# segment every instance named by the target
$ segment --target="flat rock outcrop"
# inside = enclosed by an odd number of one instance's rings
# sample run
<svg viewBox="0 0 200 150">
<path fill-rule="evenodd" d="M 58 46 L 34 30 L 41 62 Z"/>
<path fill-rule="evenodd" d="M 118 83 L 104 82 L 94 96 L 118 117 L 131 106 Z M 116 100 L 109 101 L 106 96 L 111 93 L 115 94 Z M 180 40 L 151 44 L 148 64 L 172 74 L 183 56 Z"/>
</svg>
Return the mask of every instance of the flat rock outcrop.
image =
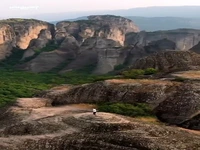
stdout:
<svg viewBox="0 0 200 150">
<path fill-rule="evenodd" d="M 150 104 L 153 107 L 155 107 L 161 102 L 166 99 L 168 95 L 172 94 L 176 87 L 179 83 L 175 83 L 167 81 L 153 80 L 131 80 L 126 79 L 122 80 L 118 80 L 112 79 L 114 80 L 109 80 L 95 83 L 91 84 L 88 84 L 75 87 L 61 94 L 61 93 L 56 94 L 56 93 L 51 94 L 51 90 L 46 92 L 48 93 L 42 95 L 42 97 L 53 99 L 53 104 L 56 105 L 65 104 L 88 103 L 112 102 L 122 102 L 131 103 L 142 102 Z M 165 93 L 168 92 L 170 93 Z"/>
<path fill-rule="evenodd" d="M 145 80 L 138 80 L 115 79 L 111 80 L 108 80 L 95 83 L 72 87 L 61 93 L 54 90 L 47 91 L 38 96 L 47 98 L 52 99 L 54 105 L 72 104 L 83 103 L 91 103 L 112 102 L 137 103 L 145 103 L 152 107 L 157 117 L 161 120 L 168 123 L 181 126 L 186 127 L 193 129 L 200 130 L 200 125 L 198 119 L 200 114 L 199 109 L 200 105 L 199 86 L 199 82 L 176 82 L 172 81 L 152 80 L 143 79 Z"/>
<path fill-rule="evenodd" d="M 79 149 L 90 149 L 97 150 L 101 149 L 108 150 L 139 150 L 143 149 L 148 150 L 156 149 L 165 150 L 190 149 L 199 150 L 200 144 L 200 132 L 194 133 L 190 130 L 185 130 L 175 127 L 168 127 L 158 123 L 157 125 L 136 119 L 108 113 L 100 112 L 95 116 L 89 111 L 96 106 L 80 104 L 82 105 L 69 105 L 57 107 L 52 107 L 32 108 L 30 107 L 27 109 L 15 106 L 11 106 L 8 110 L 0 115 L 0 150 L 51 150 L 70 149 L 74 150 Z"/>
<path fill-rule="evenodd" d="M 52 102 L 50 99 L 38 98 L 21 98 L 17 99 L 17 100 L 15 105 L 22 108 L 33 108 L 31 109 L 45 107 L 51 106 Z"/>
</svg>

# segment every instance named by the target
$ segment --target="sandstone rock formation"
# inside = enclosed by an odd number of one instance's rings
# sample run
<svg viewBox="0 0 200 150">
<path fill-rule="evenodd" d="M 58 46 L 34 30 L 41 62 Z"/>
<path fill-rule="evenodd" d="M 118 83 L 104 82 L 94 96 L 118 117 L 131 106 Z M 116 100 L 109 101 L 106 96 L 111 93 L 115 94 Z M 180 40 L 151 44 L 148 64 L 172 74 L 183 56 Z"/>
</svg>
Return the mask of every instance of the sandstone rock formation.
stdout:
<svg viewBox="0 0 200 150">
<path fill-rule="evenodd" d="M 200 146 L 200 132 L 194 133 L 189 130 L 183 131 L 185 130 L 175 127 L 168 127 L 161 124 L 156 125 L 134 118 L 130 118 L 108 113 L 98 112 L 98 116 L 93 116 L 90 111 L 95 106 L 85 105 L 66 105 L 68 106 L 52 107 L 29 108 L 13 106 L 0 114 L 0 139 L 1 137 L 0 146 L 0 150 L 49 150 L 72 149 L 72 150 L 79 149 L 90 149 L 97 150 L 101 149 L 108 150 L 139 150 L 143 149 L 147 150 L 160 149 L 160 150 L 193 149 L 198 150 Z M 23 100 L 24 103 L 27 100 Z"/>
<path fill-rule="evenodd" d="M 20 68 L 22 69 L 20 70 L 25 70 L 35 72 L 35 73 L 40 72 L 46 72 L 51 70 L 52 69 L 57 67 L 61 64 L 66 61 L 66 59 L 68 56 L 69 55 L 65 52 L 64 52 L 57 50 L 53 50 L 55 51 L 45 52 L 44 52 L 39 55 L 35 58 L 28 62 L 17 67 Z"/>
<path fill-rule="evenodd" d="M 126 38 L 125 45 L 136 45 L 144 47 L 150 51 L 163 50 L 167 49 L 174 50 L 188 50 L 190 49 L 199 43 L 200 39 L 200 30 L 188 29 L 178 29 L 176 30 L 163 31 L 147 32 L 143 31 L 138 33 L 130 33 L 126 34 Z"/>
<path fill-rule="evenodd" d="M 75 60 L 71 62 L 68 66 L 61 71 L 61 72 L 65 72 L 66 70 L 73 69 L 80 69 L 86 67 L 84 66 L 88 66 L 96 64 L 96 69 L 95 67 L 94 73 L 98 73 L 103 74 L 101 73 L 106 73 L 113 70 L 116 65 L 123 63 L 124 59 L 122 55 L 121 56 L 121 47 L 120 43 L 113 40 L 102 38 L 97 37 L 93 37 L 85 40 L 84 43 L 80 46 L 80 50 L 79 54 Z"/>
<path fill-rule="evenodd" d="M 72 88 L 65 91 L 61 93 L 59 92 L 58 94 L 54 93 L 52 94 L 51 90 L 45 94 L 41 96 L 44 97 L 52 99 L 54 105 L 66 104 L 87 103 L 111 102 L 122 102 L 131 103 L 142 102 L 150 104 L 153 107 L 155 107 L 161 102 L 167 98 L 167 96 L 171 94 L 170 92 L 174 93 L 173 92 L 177 85 L 179 85 L 178 83 L 174 83 L 166 81 L 152 80 L 110 80 L 103 82 L 99 82 L 91 84 L 88 84 Z M 168 92 L 170 93 L 164 93 L 166 92 L 164 91 Z"/>
<path fill-rule="evenodd" d="M 80 48 L 81 53 L 77 57 L 72 63 L 71 63 L 63 70 L 60 72 L 65 72 L 65 70 L 77 69 L 82 68 L 85 66 L 93 64 L 97 64 L 97 65 L 93 73 L 100 74 L 104 74 L 114 70 L 115 66 L 122 64 L 130 65 L 134 64 L 135 67 L 141 68 L 144 66 L 139 64 L 143 60 L 135 61 L 146 56 L 156 53 L 168 50 L 180 50 L 184 51 L 188 50 L 197 44 L 200 40 L 199 34 L 200 32 L 199 30 L 182 29 L 177 29 L 179 30 L 163 31 L 151 32 L 149 33 L 144 31 L 137 33 L 136 32 L 130 33 L 130 30 L 126 30 L 129 32 L 126 35 L 125 43 L 126 47 L 121 48 L 116 46 L 112 47 L 106 46 L 105 44 L 101 43 L 101 45 L 105 45 L 101 48 L 94 44 L 94 39 L 88 38 L 91 40 L 83 40 L 84 41 Z M 183 52 L 181 55 L 185 56 L 182 58 L 177 55 L 180 55 L 175 53 L 177 52 L 167 52 L 170 58 L 165 59 L 165 57 L 161 53 L 159 61 L 163 59 L 162 63 L 166 63 L 159 66 L 155 66 L 157 62 L 154 63 L 150 62 L 143 62 L 145 66 L 145 63 L 152 67 L 159 67 L 166 71 L 168 69 L 174 70 L 178 69 L 183 70 L 191 69 L 198 69 L 194 67 L 199 66 L 198 61 L 199 57 L 192 56 Z M 93 16 L 88 18 L 91 19 L 83 23 L 89 22 L 95 20 L 100 21 L 104 20 L 105 23 L 107 23 L 107 18 L 112 20 L 117 18 L 109 18 L 109 16 Z M 74 33 L 75 29 L 70 26 L 69 31 L 70 34 Z M 81 42 L 83 38 L 78 37 L 77 40 L 81 39 L 80 42 Z M 63 27 L 63 22 L 58 25 Z M 90 34 L 88 37 L 94 36 L 94 34 Z M 171 63 L 171 59 L 175 61 Z M 180 59 L 179 61 L 175 59 L 177 58 Z M 121 21 L 118 21 L 120 25 Z M 180 68 L 181 65 L 184 68 Z M 183 58 L 186 59 L 188 60 L 183 60 Z M 104 40 L 107 42 L 109 40 Z M 195 60 L 192 59 L 195 57 Z M 76 31 L 78 31 L 77 27 Z"/>
<path fill-rule="evenodd" d="M 200 123 L 198 119 L 199 119 L 200 111 L 199 113 L 200 103 L 200 94 L 199 87 L 200 89 L 200 84 L 199 82 L 195 82 L 193 83 L 187 83 L 183 84 L 179 87 L 177 89 L 176 93 L 172 96 L 170 98 L 170 96 L 165 99 L 165 101 L 161 102 L 157 108 L 156 107 L 157 116 L 163 121 L 167 122 L 171 124 L 174 124 L 182 126 L 189 128 L 200 130 Z"/>
<path fill-rule="evenodd" d="M 41 29 L 39 36 L 38 34 L 38 38 L 36 39 L 31 40 L 31 42 L 30 42 L 28 47 L 24 53 L 22 60 L 24 60 L 24 59 L 32 56 L 36 53 L 35 51 L 44 47 L 49 43 L 52 42 L 53 37 L 51 36 L 53 36 L 50 30 L 46 29 L 42 30 Z"/>
<path fill-rule="evenodd" d="M 20 67 L 34 72 L 43 72 L 48 71 L 62 64 L 69 64 L 59 72 L 65 72 L 69 70 L 82 68 L 92 64 L 92 65 L 97 64 L 97 66 L 93 73 L 98 73 L 102 74 L 113 70 L 115 66 L 120 64 L 124 62 L 125 57 L 126 57 L 120 48 L 124 44 L 125 38 L 125 34 L 129 32 L 137 32 L 139 31 L 136 25 L 131 21 L 127 19 L 122 17 L 112 16 L 104 15 L 106 16 L 89 16 L 89 21 L 63 22 L 59 22 L 56 26 L 55 41 L 61 46 L 55 51 L 61 51 L 66 59 L 60 59 L 59 62 L 52 65 L 46 61 L 49 58 L 45 58 L 47 52 L 39 54 L 36 58 L 25 64 Z M 37 48 L 32 46 L 24 53 L 24 58 L 26 58 L 34 55 L 34 49 Z M 57 61 L 57 53 L 51 51 L 51 60 L 50 61 L 54 60 L 54 54 Z M 40 43 L 40 40 L 36 39 L 38 40 L 31 42 L 34 43 Z M 31 66 L 35 66 L 36 70 Z M 71 63 L 68 63 L 70 59 Z M 43 67 L 40 67 L 41 63 Z M 47 68 L 49 69 L 42 69 Z"/>
<path fill-rule="evenodd" d="M 200 42 L 189 50 L 193 51 L 197 53 L 200 53 Z"/>
<path fill-rule="evenodd" d="M 0 60 L 4 59 L 11 54 L 12 47 L 14 43 L 13 38 L 14 40 L 14 32 L 12 28 L 7 24 L 0 24 Z"/>
<path fill-rule="evenodd" d="M 136 60 L 132 67 L 133 68 L 142 69 L 151 68 L 155 68 L 161 71 L 168 72 L 177 71 L 192 70 L 199 69 L 200 67 L 200 55 L 193 52 L 185 51 L 166 51 L 164 52 L 156 53 L 156 54 L 149 56 Z"/>
<path fill-rule="evenodd" d="M 9 20 L 4 20 L 0 22 L 0 50 L 1 54 L 0 56 L 0 60 L 4 59 L 11 54 L 12 48 L 15 47 L 24 50 L 30 47 L 30 43 L 37 39 L 39 40 L 34 44 L 32 42 L 32 46 L 41 47 L 43 47 L 48 41 L 48 40 L 52 39 L 52 35 L 54 34 L 54 26 L 46 22 L 36 20 L 20 19 L 7 19 Z M 43 40 L 44 38 L 44 42 Z"/>
<path fill-rule="evenodd" d="M 116 16 L 105 15 L 101 16 L 89 16 L 88 19 L 90 20 L 84 20 L 72 22 L 63 21 L 65 22 L 59 22 L 56 26 L 57 30 L 56 35 L 55 37 L 57 41 L 62 41 L 69 34 L 75 37 L 80 44 L 86 39 L 92 37 L 100 37 L 104 38 L 111 39 L 118 42 L 122 45 L 124 45 L 125 38 L 125 34 L 129 32 L 138 32 L 139 30 L 137 26 L 130 20 L 122 17 Z"/>
<path fill-rule="evenodd" d="M 64 73 L 70 70 L 81 69 L 88 66 L 94 66 L 92 72 L 96 74 L 104 74 L 114 70 L 115 67 L 119 65 L 123 65 L 127 67 L 131 65 L 136 66 L 136 68 L 144 68 L 148 66 L 160 68 L 160 70 L 169 71 L 178 69 L 182 70 L 193 69 L 198 65 L 198 56 L 192 56 L 188 53 L 183 53 L 179 55 L 184 57 L 182 58 L 178 58 L 179 54 L 167 52 L 167 59 L 163 53 L 158 54 L 159 56 L 148 57 L 148 59 L 142 57 L 169 50 L 177 50 L 186 51 L 190 49 L 198 53 L 198 44 L 200 40 L 200 31 L 191 29 L 181 29 L 166 31 L 147 32 L 143 31 L 139 32 L 138 28 L 131 20 L 117 16 L 104 15 L 102 16 L 89 16 L 87 20 L 76 21 L 74 22 L 64 21 L 57 23 L 56 27 L 45 22 L 34 20 L 12 19 L 2 22 L 0 33 L 2 35 L 0 39 L 0 60 L 3 59 L 12 54 L 13 47 L 26 50 L 23 56 L 22 60 L 30 60 L 24 64 L 16 67 L 21 69 L 36 72 L 44 72 L 53 70 L 55 68 L 59 68 L 57 72 Z M 49 42 L 60 45 L 50 52 L 44 52 L 36 53 L 37 50 L 46 46 Z M 160 62 L 154 60 L 158 58 Z"/>
</svg>

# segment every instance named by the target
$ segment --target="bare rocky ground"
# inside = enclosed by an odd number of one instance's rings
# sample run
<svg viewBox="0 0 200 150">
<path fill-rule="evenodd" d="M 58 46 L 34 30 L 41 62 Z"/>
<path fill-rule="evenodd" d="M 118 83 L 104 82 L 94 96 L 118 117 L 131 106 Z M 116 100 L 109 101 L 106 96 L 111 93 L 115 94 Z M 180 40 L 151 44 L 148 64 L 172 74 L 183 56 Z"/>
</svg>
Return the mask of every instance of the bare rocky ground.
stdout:
<svg viewBox="0 0 200 150">
<path fill-rule="evenodd" d="M 196 71 L 190 70 L 192 71 L 184 71 L 173 73 L 172 76 L 177 77 L 184 78 L 182 79 L 195 80 L 200 80 L 200 71 Z"/>
<path fill-rule="evenodd" d="M 0 121 L 0 149 L 3 150 L 105 150 L 162 150 L 200 150 L 200 133 L 197 131 L 188 130 L 176 127 L 172 127 L 156 122 L 151 122 L 146 119 L 131 118 L 109 113 L 98 112 L 96 117 L 92 115 L 91 110 L 96 106 L 83 104 L 65 105 L 55 107 L 50 106 L 51 102 L 49 99 L 41 98 L 29 98 L 25 99 L 18 99 L 16 105 L 10 107 L 5 110 L 1 110 Z"/>
</svg>

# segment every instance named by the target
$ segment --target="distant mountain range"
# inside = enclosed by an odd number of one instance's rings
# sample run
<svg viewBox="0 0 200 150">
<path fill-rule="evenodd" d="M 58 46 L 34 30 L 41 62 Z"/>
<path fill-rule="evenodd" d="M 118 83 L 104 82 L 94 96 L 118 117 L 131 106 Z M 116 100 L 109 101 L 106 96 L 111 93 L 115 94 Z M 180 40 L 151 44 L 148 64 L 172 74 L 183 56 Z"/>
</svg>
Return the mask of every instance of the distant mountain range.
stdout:
<svg viewBox="0 0 200 150">
<path fill-rule="evenodd" d="M 106 14 L 122 16 L 128 18 L 132 20 L 139 26 L 141 30 L 151 31 L 162 30 L 168 30 L 180 28 L 187 28 L 200 29 L 200 6 L 170 6 L 164 7 L 150 7 L 136 8 L 124 10 L 109 10 L 101 11 L 79 12 L 71 12 L 55 14 L 42 14 L 38 16 L 33 16 L 31 17 L 39 19 L 41 20 L 52 21 L 52 23 L 55 23 L 62 20 L 72 20 L 70 21 L 78 20 L 82 20 L 87 19 L 87 17 L 83 17 L 81 16 L 98 15 L 104 15 Z"/>
<path fill-rule="evenodd" d="M 130 16 L 124 16 L 127 18 L 131 20 L 136 24 L 139 26 L 140 30 L 151 31 L 164 30 L 168 30 L 182 28 L 200 29 L 200 18 L 190 18 L 172 17 L 148 17 Z M 84 17 L 80 17 L 73 19 L 66 19 L 66 21 L 72 21 L 83 20 L 87 20 L 87 16 L 82 16 Z M 59 21 L 54 21 L 50 23 L 56 24 Z"/>
<path fill-rule="evenodd" d="M 98 11 L 78 12 L 70 12 L 56 13 L 52 13 L 42 14 L 31 16 L 26 16 L 29 18 L 33 18 L 48 21 L 53 21 L 60 20 L 77 18 L 82 16 L 97 15 L 106 15 L 106 14 L 122 16 L 132 16 L 151 17 L 174 17 L 193 18 L 200 18 L 200 6 L 162 6 L 158 7 L 145 7 L 128 9 L 116 10 L 108 10 Z"/>
</svg>

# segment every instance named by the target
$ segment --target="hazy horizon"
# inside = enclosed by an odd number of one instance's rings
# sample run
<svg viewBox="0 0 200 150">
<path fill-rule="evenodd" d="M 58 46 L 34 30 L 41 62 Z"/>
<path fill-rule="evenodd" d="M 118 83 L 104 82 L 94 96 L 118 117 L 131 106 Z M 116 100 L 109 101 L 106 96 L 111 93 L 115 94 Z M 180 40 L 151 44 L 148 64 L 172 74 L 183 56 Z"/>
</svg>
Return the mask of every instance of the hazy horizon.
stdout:
<svg viewBox="0 0 200 150">
<path fill-rule="evenodd" d="M 3 2 L 3 3 L 0 7 L 0 18 L 6 19 L 7 18 L 18 18 L 37 15 L 42 14 L 47 14 L 69 12 L 74 12 L 72 13 L 79 12 L 98 11 L 109 10 L 113 10 L 126 9 L 142 7 L 161 6 L 200 6 L 200 1 L 198 0 L 189 0 L 191 1 L 185 0 L 161 0 L 163 1 L 157 0 L 153 0 L 145 1 L 147 0 L 142 0 L 135 2 L 132 0 L 100 0 L 102 1 L 96 0 L 77 0 L 69 1 L 59 0 L 55 1 L 43 0 L 42 1 L 36 0 L 32 1 L 16 0 L 18 1 L 11 0 L 7 0 Z"/>
</svg>

